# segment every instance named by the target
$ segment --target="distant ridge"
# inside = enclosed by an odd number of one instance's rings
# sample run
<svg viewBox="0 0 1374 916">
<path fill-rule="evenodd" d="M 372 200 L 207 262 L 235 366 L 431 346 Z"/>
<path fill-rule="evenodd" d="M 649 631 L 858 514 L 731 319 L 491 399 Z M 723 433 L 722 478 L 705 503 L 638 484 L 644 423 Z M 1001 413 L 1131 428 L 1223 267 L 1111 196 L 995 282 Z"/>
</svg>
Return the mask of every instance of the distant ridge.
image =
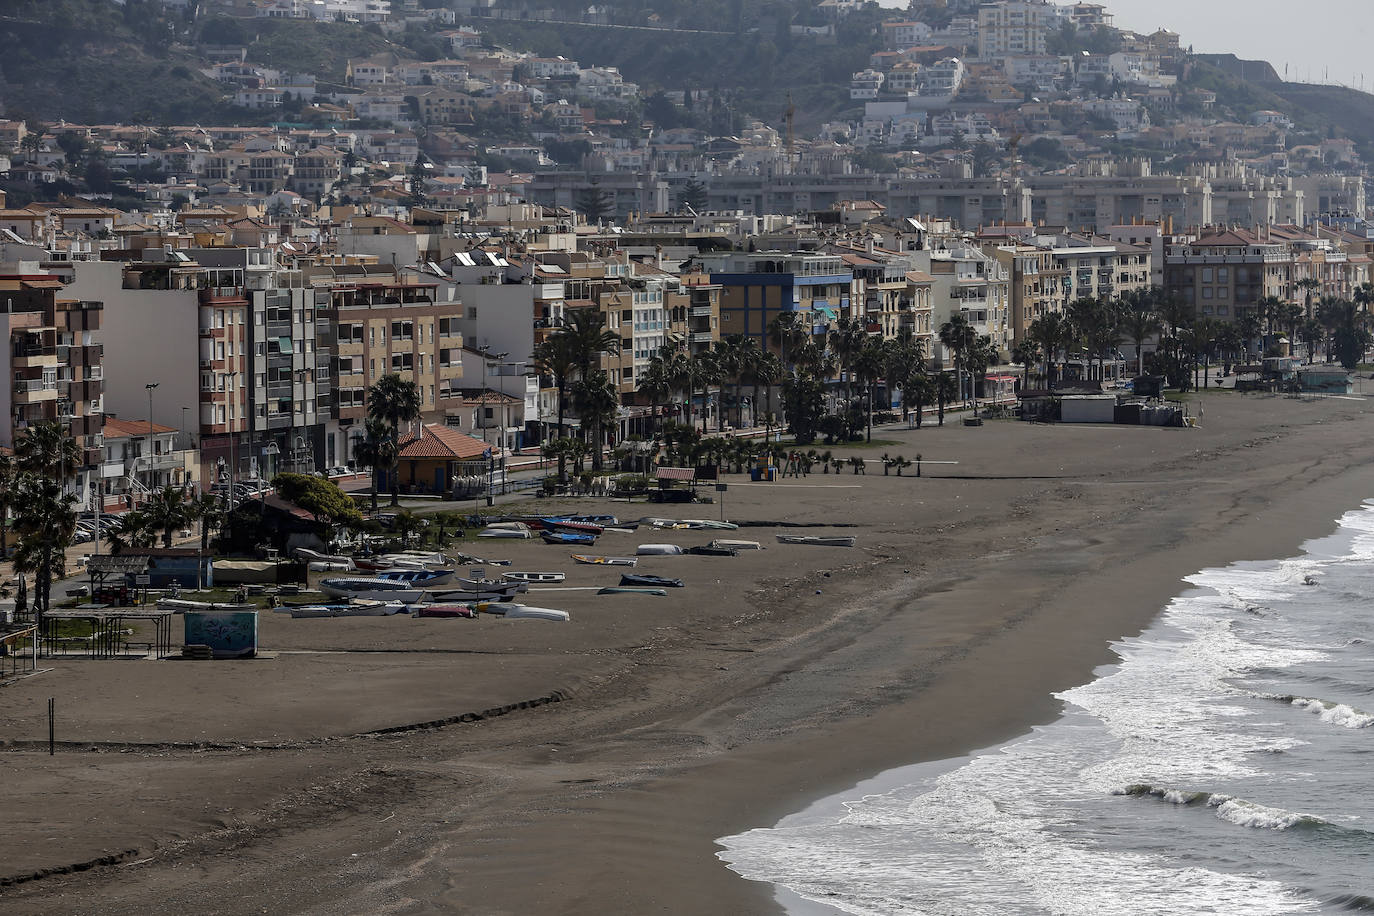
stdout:
<svg viewBox="0 0 1374 916">
<path fill-rule="evenodd" d="M 1232 53 L 1224 54 L 1196 54 L 1195 58 L 1211 65 L 1234 77 L 1253 83 L 1280 83 L 1283 81 L 1273 66 L 1269 62 L 1262 60 L 1245 60 Z"/>
</svg>

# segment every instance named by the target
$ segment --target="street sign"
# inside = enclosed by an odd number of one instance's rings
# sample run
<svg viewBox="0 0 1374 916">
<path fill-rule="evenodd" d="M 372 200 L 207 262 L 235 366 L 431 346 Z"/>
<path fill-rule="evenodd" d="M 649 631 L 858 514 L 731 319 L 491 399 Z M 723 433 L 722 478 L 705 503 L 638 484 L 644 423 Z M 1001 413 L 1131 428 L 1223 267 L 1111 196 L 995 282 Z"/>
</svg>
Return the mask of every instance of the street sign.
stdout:
<svg viewBox="0 0 1374 916">
<path fill-rule="evenodd" d="M 474 567 L 469 569 L 469 578 L 476 580 L 480 580 L 485 578 L 485 571 L 484 567 Z"/>
<path fill-rule="evenodd" d="M 151 576 L 148 574 L 140 574 L 136 576 L 136 585 L 142 587 L 150 586 L 151 582 Z"/>
<path fill-rule="evenodd" d="M 728 484 L 722 483 L 717 483 L 715 486 L 715 492 L 726 492 L 728 489 Z"/>
<path fill-rule="evenodd" d="M 493 453 L 491 448 L 485 448 L 483 454 L 483 460 L 489 460 L 493 457 Z"/>
</svg>

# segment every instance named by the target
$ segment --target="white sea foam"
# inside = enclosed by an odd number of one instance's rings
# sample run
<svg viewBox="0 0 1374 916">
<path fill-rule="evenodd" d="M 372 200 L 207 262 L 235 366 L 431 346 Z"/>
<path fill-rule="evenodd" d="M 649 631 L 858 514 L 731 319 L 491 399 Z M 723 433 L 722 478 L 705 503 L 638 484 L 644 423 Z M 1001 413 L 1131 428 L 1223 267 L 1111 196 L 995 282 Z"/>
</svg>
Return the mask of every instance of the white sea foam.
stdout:
<svg viewBox="0 0 1374 916">
<path fill-rule="evenodd" d="M 1363 712 L 1345 704 L 1335 703 L 1313 698 L 1296 697 L 1291 700 L 1293 706 L 1318 714 L 1321 721 L 1346 728 L 1361 729 L 1374 725 L 1374 716 Z"/>
<path fill-rule="evenodd" d="M 1243 827 L 1282 831 L 1299 825 L 1314 826 L 1326 824 L 1326 821 L 1313 815 L 1291 812 L 1221 795 L 1213 795 L 1207 804 L 1217 809 L 1218 816 L 1229 822 Z"/>
<path fill-rule="evenodd" d="M 1339 650 L 1305 610 L 1333 599 L 1349 574 L 1342 564 L 1374 560 L 1374 504 L 1341 519 L 1342 533 L 1296 559 L 1205 570 L 1186 579 L 1194 587 L 1173 601 L 1149 632 L 1113 645 L 1121 663 L 1102 670 L 1093 682 L 1060 693 L 1066 717 L 1024 739 L 917 782 L 845 803 L 842 814 L 721 839 L 729 866 L 746 876 L 783 885 L 801 896 L 858 916 L 1048 913 L 1075 916 L 1108 912 L 1141 916 L 1187 913 L 1291 914 L 1316 910 L 1319 904 L 1254 868 L 1235 874 L 1189 864 L 1186 854 L 1149 841 L 1124 849 L 1111 830 L 1134 819 L 1111 795 L 1147 795 L 1178 807 L 1207 807 L 1228 824 L 1277 831 L 1327 823 L 1319 817 L 1268 806 L 1223 793 L 1188 790 L 1188 786 L 1262 785 L 1275 752 L 1303 749 L 1308 732 L 1285 734 L 1285 718 L 1263 716 L 1244 680 L 1255 671 L 1274 675 L 1295 667 L 1319 665 Z M 1374 724 L 1374 717 L 1342 704 L 1275 695 L 1333 724 L 1356 729 Z M 1115 826 L 1098 836 L 1090 829 L 1104 809 Z M 1334 588 L 1304 586 L 1309 577 Z"/>
</svg>

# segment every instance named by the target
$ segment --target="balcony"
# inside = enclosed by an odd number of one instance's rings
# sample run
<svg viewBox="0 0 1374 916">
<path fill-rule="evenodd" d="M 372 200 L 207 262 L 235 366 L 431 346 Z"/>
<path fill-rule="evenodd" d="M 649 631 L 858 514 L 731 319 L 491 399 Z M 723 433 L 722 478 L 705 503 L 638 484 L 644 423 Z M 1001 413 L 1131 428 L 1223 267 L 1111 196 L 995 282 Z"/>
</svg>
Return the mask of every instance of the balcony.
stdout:
<svg viewBox="0 0 1374 916">
<path fill-rule="evenodd" d="M 13 348 L 12 366 L 17 369 L 28 368 L 55 367 L 58 363 L 56 347 L 38 347 L 21 346 Z"/>
<path fill-rule="evenodd" d="M 715 339 L 713 333 L 708 331 L 697 331 L 690 334 L 690 342 L 694 344 L 711 344 Z"/>
<path fill-rule="evenodd" d="M 56 381 L 46 382 L 41 379 L 20 379 L 15 382 L 14 389 L 15 402 L 21 404 L 28 404 L 49 401 L 56 401 L 58 397 L 58 389 Z"/>
<path fill-rule="evenodd" d="M 693 305 L 690 310 L 690 315 L 693 317 L 711 317 L 713 310 L 710 305 Z"/>
</svg>

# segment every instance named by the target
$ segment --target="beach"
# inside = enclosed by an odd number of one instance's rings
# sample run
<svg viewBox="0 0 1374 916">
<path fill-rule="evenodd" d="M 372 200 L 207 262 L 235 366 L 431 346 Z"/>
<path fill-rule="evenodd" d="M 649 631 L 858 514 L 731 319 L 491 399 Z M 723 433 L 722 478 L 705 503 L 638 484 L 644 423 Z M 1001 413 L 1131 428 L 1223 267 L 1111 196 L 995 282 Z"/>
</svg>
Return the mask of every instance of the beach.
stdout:
<svg viewBox="0 0 1374 916">
<path fill-rule="evenodd" d="M 717 860 L 715 839 L 766 825 L 893 766 L 951 758 L 1010 739 L 1058 716 L 1054 692 L 1081 684 L 1111 659 L 1110 642 L 1144 629 L 1192 572 L 1232 561 L 1286 556 L 1303 540 L 1331 532 L 1336 516 L 1374 494 L 1374 474 L 1362 455 L 1374 427 L 1363 399 L 1299 399 L 1208 392 L 1199 429 L 1038 425 L 1006 421 L 875 433 L 901 444 L 851 453 L 924 455 L 923 475 L 829 473 L 756 484 L 727 474 L 726 517 L 753 524 L 725 536 L 760 540 L 768 549 L 732 557 L 645 558 L 637 571 L 683 577 L 688 587 L 659 598 L 555 590 L 530 601 L 571 611 L 573 622 L 366 618 L 303 620 L 263 614 L 264 658 L 236 663 L 56 660 L 45 673 L 0 688 L 0 775 L 7 788 L 0 905 L 21 913 L 293 912 L 304 913 L 778 913 L 771 886 L 742 879 Z M 565 551 L 536 542 L 474 541 L 459 549 L 514 561 L 514 568 L 566 570 L 570 588 L 614 583 L 615 573 L 571 564 Z M 605 536 L 594 552 L 625 555 L 644 542 L 705 544 L 712 532 L 641 532 Z M 664 507 L 578 499 L 578 511 L 717 518 L 720 506 Z M 775 533 L 854 534 L 854 549 L 775 544 Z M 48 757 L 46 702 L 57 699 L 61 746 Z"/>
</svg>

